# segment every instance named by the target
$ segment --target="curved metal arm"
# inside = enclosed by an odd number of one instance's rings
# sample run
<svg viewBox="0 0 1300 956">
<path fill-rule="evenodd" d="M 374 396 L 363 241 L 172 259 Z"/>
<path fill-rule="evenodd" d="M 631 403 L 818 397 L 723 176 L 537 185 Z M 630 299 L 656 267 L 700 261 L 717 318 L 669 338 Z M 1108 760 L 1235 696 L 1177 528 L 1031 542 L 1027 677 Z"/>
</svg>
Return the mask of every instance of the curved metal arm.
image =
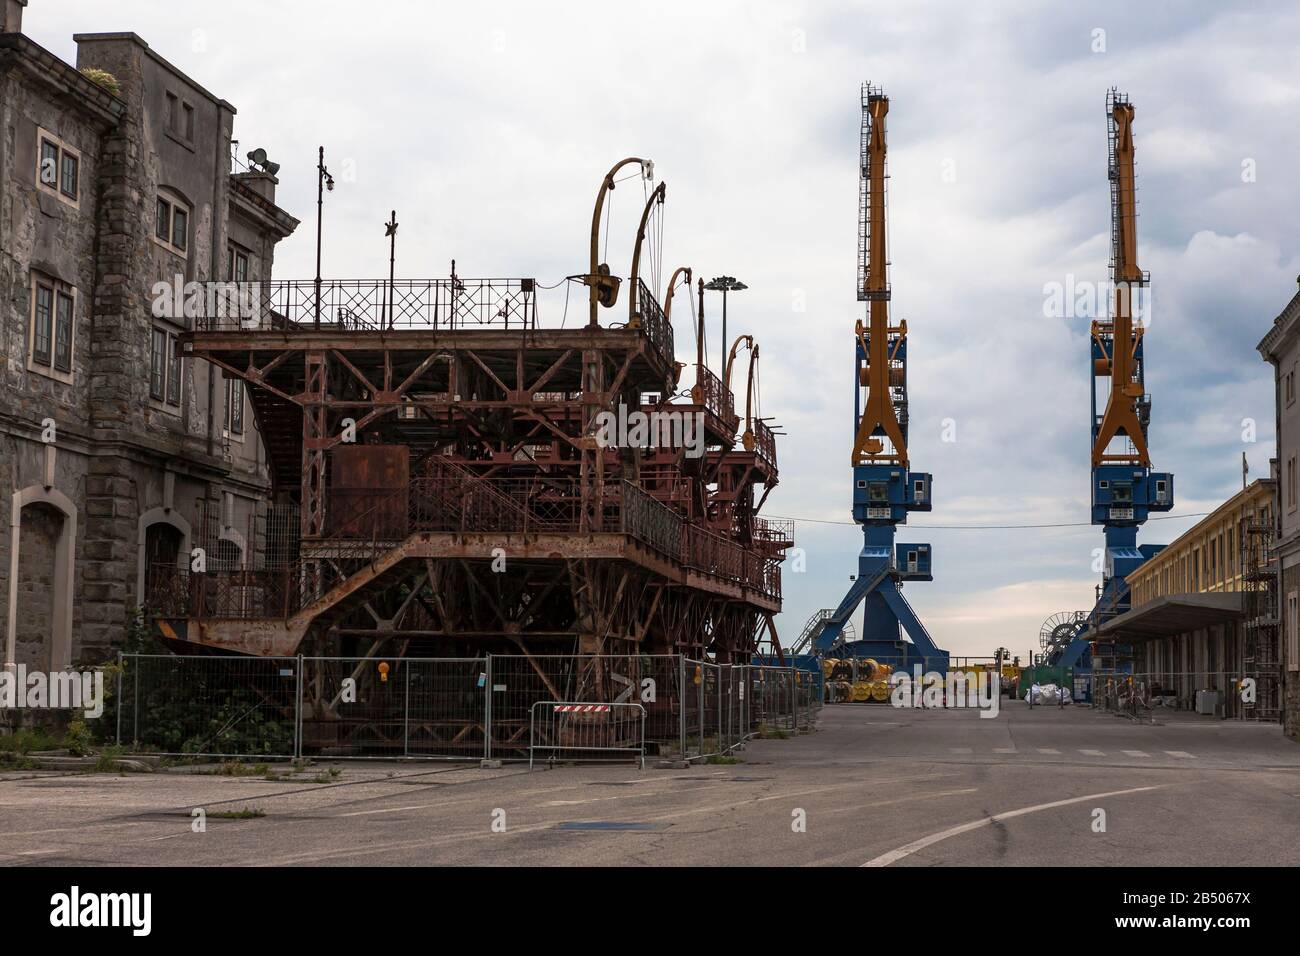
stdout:
<svg viewBox="0 0 1300 956">
<path fill-rule="evenodd" d="M 753 344 L 749 366 L 747 387 L 745 429 L 742 440 L 746 450 L 752 451 L 754 447 L 754 437 L 752 429 L 752 417 L 756 366 L 759 356 L 759 348 L 758 344 Z"/>
<path fill-rule="evenodd" d="M 692 268 L 683 266 L 677 268 L 673 273 L 669 281 L 667 290 L 665 294 L 664 313 L 665 319 L 670 321 L 671 317 L 671 308 L 675 286 L 678 276 L 684 274 L 685 276 L 685 283 L 688 289 L 692 281 Z"/>
<path fill-rule="evenodd" d="M 609 294 L 611 284 L 600 280 L 609 275 L 608 265 L 599 264 L 599 224 L 607 192 L 614 188 L 614 177 L 622 167 L 635 163 L 645 165 L 645 160 L 635 157 L 628 157 L 615 164 L 606 175 L 598 192 L 593 214 L 590 245 L 590 273 L 583 281 L 590 286 L 589 325 L 597 325 L 598 304 L 603 304 L 610 308 L 614 303 L 617 295 L 617 283 L 612 283 L 613 298 Z"/>
<path fill-rule="evenodd" d="M 637 327 L 640 320 L 638 286 L 640 259 L 649 217 L 654 206 L 663 203 L 666 195 L 666 182 L 661 182 L 647 199 L 639 225 L 631 265 L 629 296 L 629 327 Z"/>
<path fill-rule="evenodd" d="M 752 335 L 744 334 L 736 338 L 730 350 L 724 371 L 724 381 L 729 393 L 731 389 L 731 371 L 740 345 L 742 341 L 746 342 L 748 347 L 753 348 L 753 340 Z"/>
</svg>

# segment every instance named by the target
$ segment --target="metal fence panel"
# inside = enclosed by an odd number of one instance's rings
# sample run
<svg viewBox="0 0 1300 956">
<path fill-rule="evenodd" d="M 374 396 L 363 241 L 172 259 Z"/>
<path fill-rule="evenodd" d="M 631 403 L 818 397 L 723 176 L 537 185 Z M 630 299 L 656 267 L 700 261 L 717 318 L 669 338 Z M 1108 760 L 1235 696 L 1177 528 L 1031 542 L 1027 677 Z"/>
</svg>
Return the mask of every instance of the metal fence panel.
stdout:
<svg viewBox="0 0 1300 956">
<path fill-rule="evenodd" d="M 297 658 L 271 658 L 155 655 L 124 655 L 118 714 L 119 740 L 140 750 L 168 755 L 296 757 L 298 751 L 297 727 L 298 663 Z"/>
<path fill-rule="evenodd" d="M 640 703 L 603 703 L 564 701 L 537 701 L 530 708 L 529 745 L 528 749 L 530 770 L 539 756 L 552 763 L 558 760 L 635 758 L 639 767 L 644 768 L 646 744 L 646 710 Z"/>
<path fill-rule="evenodd" d="M 147 752 L 196 756 L 481 759 L 522 759 L 531 755 L 536 703 L 575 702 L 640 707 L 642 751 L 691 759 L 725 754 L 768 727 L 794 731 L 811 727 L 820 701 L 810 674 L 802 677 L 792 669 L 723 664 L 672 655 L 491 655 L 480 658 L 316 657 L 278 658 L 152 655 L 124 655 L 120 691 L 112 702 L 119 741 Z"/>
<path fill-rule="evenodd" d="M 671 750 L 680 740 L 681 703 L 679 690 L 680 668 L 677 655 L 492 655 L 489 660 L 490 702 L 490 736 L 487 756 L 499 758 L 521 758 L 527 755 L 533 705 L 540 701 L 575 701 L 642 704 L 646 711 L 647 735 L 663 743 L 662 749 Z"/>
</svg>

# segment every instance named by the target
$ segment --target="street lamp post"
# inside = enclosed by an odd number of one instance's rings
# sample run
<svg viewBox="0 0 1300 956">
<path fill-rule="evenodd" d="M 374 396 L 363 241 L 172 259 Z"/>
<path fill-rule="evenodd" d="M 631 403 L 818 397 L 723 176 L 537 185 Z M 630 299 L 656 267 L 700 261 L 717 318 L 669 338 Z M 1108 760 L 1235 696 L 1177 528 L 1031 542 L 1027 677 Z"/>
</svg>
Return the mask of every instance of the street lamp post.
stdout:
<svg viewBox="0 0 1300 956">
<path fill-rule="evenodd" d="M 318 156 L 318 216 L 316 246 L 316 267 L 314 307 L 314 329 L 319 330 L 320 324 L 321 285 L 322 281 L 321 275 L 322 224 L 323 208 L 323 192 L 327 189 L 332 191 L 334 187 L 334 181 L 324 163 L 324 149 L 321 145 Z"/>
<path fill-rule="evenodd" d="M 723 372 L 727 363 L 727 295 L 729 291 L 742 291 L 748 288 L 747 285 L 733 277 L 724 275 L 711 279 L 703 288 L 713 291 L 721 291 L 723 295 L 722 326 L 722 350 Z"/>
<path fill-rule="evenodd" d="M 393 309 L 393 295 L 395 260 L 395 240 L 397 229 L 399 224 L 396 219 L 395 210 L 393 210 L 389 221 L 384 224 L 386 231 L 385 235 L 390 238 L 390 278 L 388 292 L 388 300 L 386 304 L 387 320 L 386 326 L 392 329 L 394 320 Z"/>
</svg>

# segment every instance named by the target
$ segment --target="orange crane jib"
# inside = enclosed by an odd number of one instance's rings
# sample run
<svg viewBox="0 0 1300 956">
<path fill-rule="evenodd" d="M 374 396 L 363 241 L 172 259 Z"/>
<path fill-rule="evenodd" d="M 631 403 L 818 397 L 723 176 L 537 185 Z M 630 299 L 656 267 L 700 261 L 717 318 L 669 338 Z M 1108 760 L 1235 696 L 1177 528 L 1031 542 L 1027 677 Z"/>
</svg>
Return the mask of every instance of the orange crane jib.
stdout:
<svg viewBox="0 0 1300 956">
<path fill-rule="evenodd" d="M 1141 326 L 1134 326 L 1133 298 L 1144 282 L 1144 275 L 1137 263 L 1136 196 L 1134 170 L 1133 105 L 1117 101 L 1112 108 L 1115 136 L 1111 175 L 1115 185 L 1113 234 L 1115 297 L 1112 322 L 1092 322 L 1092 333 L 1104 358 L 1097 359 L 1098 373 L 1109 374 L 1111 387 L 1104 414 L 1093 445 L 1092 462 L 1094 468 L 1102 464 L 1129 464 L 1149 468 L 1151 463 L 1145 434 L 1139 421 L 1138 406 L 1143 394 L 1136 358 L 1143 333 Z M 1133 444 L 1132 453 L 1107 455 L 1108 445 L 1121 434 Z M 1105 333 L 1111 333 L 1109 354 L 1105 346 Z"/>
<path fill-rule="evenodd" d="M 868 253 L 863 296 L 869 303 L 868 323 L 856 325 L 860 347 L 867 358 L 859 384 L 867 389 L 866 400 L 858 424 L 851 461 L 853 465 L 890 463 L 908 467 L 906 440 L 895 411 L 890 385 L 897 384 L 894 371 L 899 348 L 906 333 L 905 324 L 891 329 L 889 322 L 889 293 L 885 213 L 886 117 L 889 107 L 888 97 L 873 94 L 868 101 L 870 124 L 864 159 L 866 165 Z M 885 439 L 892 445 L 892 450 L 886 450 Z"/>
</svg>

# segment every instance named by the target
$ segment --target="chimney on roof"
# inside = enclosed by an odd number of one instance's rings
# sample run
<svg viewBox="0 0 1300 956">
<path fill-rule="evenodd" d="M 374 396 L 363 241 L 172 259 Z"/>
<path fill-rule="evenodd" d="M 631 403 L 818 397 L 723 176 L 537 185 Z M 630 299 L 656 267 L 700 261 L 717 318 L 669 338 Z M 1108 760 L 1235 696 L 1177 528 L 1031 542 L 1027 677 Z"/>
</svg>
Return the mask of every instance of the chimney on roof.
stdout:
<svg viewBox="0 0 1300 956">
<path fill-rule="evenodd" d="M 22 25 L 23 9 L 27 4 L 28 0 L 0 0 L 3 5 L 0 9 L 0 17 L 4 17 L 0 25 L 0 33 L 22 33 Z"/>
</svg>

